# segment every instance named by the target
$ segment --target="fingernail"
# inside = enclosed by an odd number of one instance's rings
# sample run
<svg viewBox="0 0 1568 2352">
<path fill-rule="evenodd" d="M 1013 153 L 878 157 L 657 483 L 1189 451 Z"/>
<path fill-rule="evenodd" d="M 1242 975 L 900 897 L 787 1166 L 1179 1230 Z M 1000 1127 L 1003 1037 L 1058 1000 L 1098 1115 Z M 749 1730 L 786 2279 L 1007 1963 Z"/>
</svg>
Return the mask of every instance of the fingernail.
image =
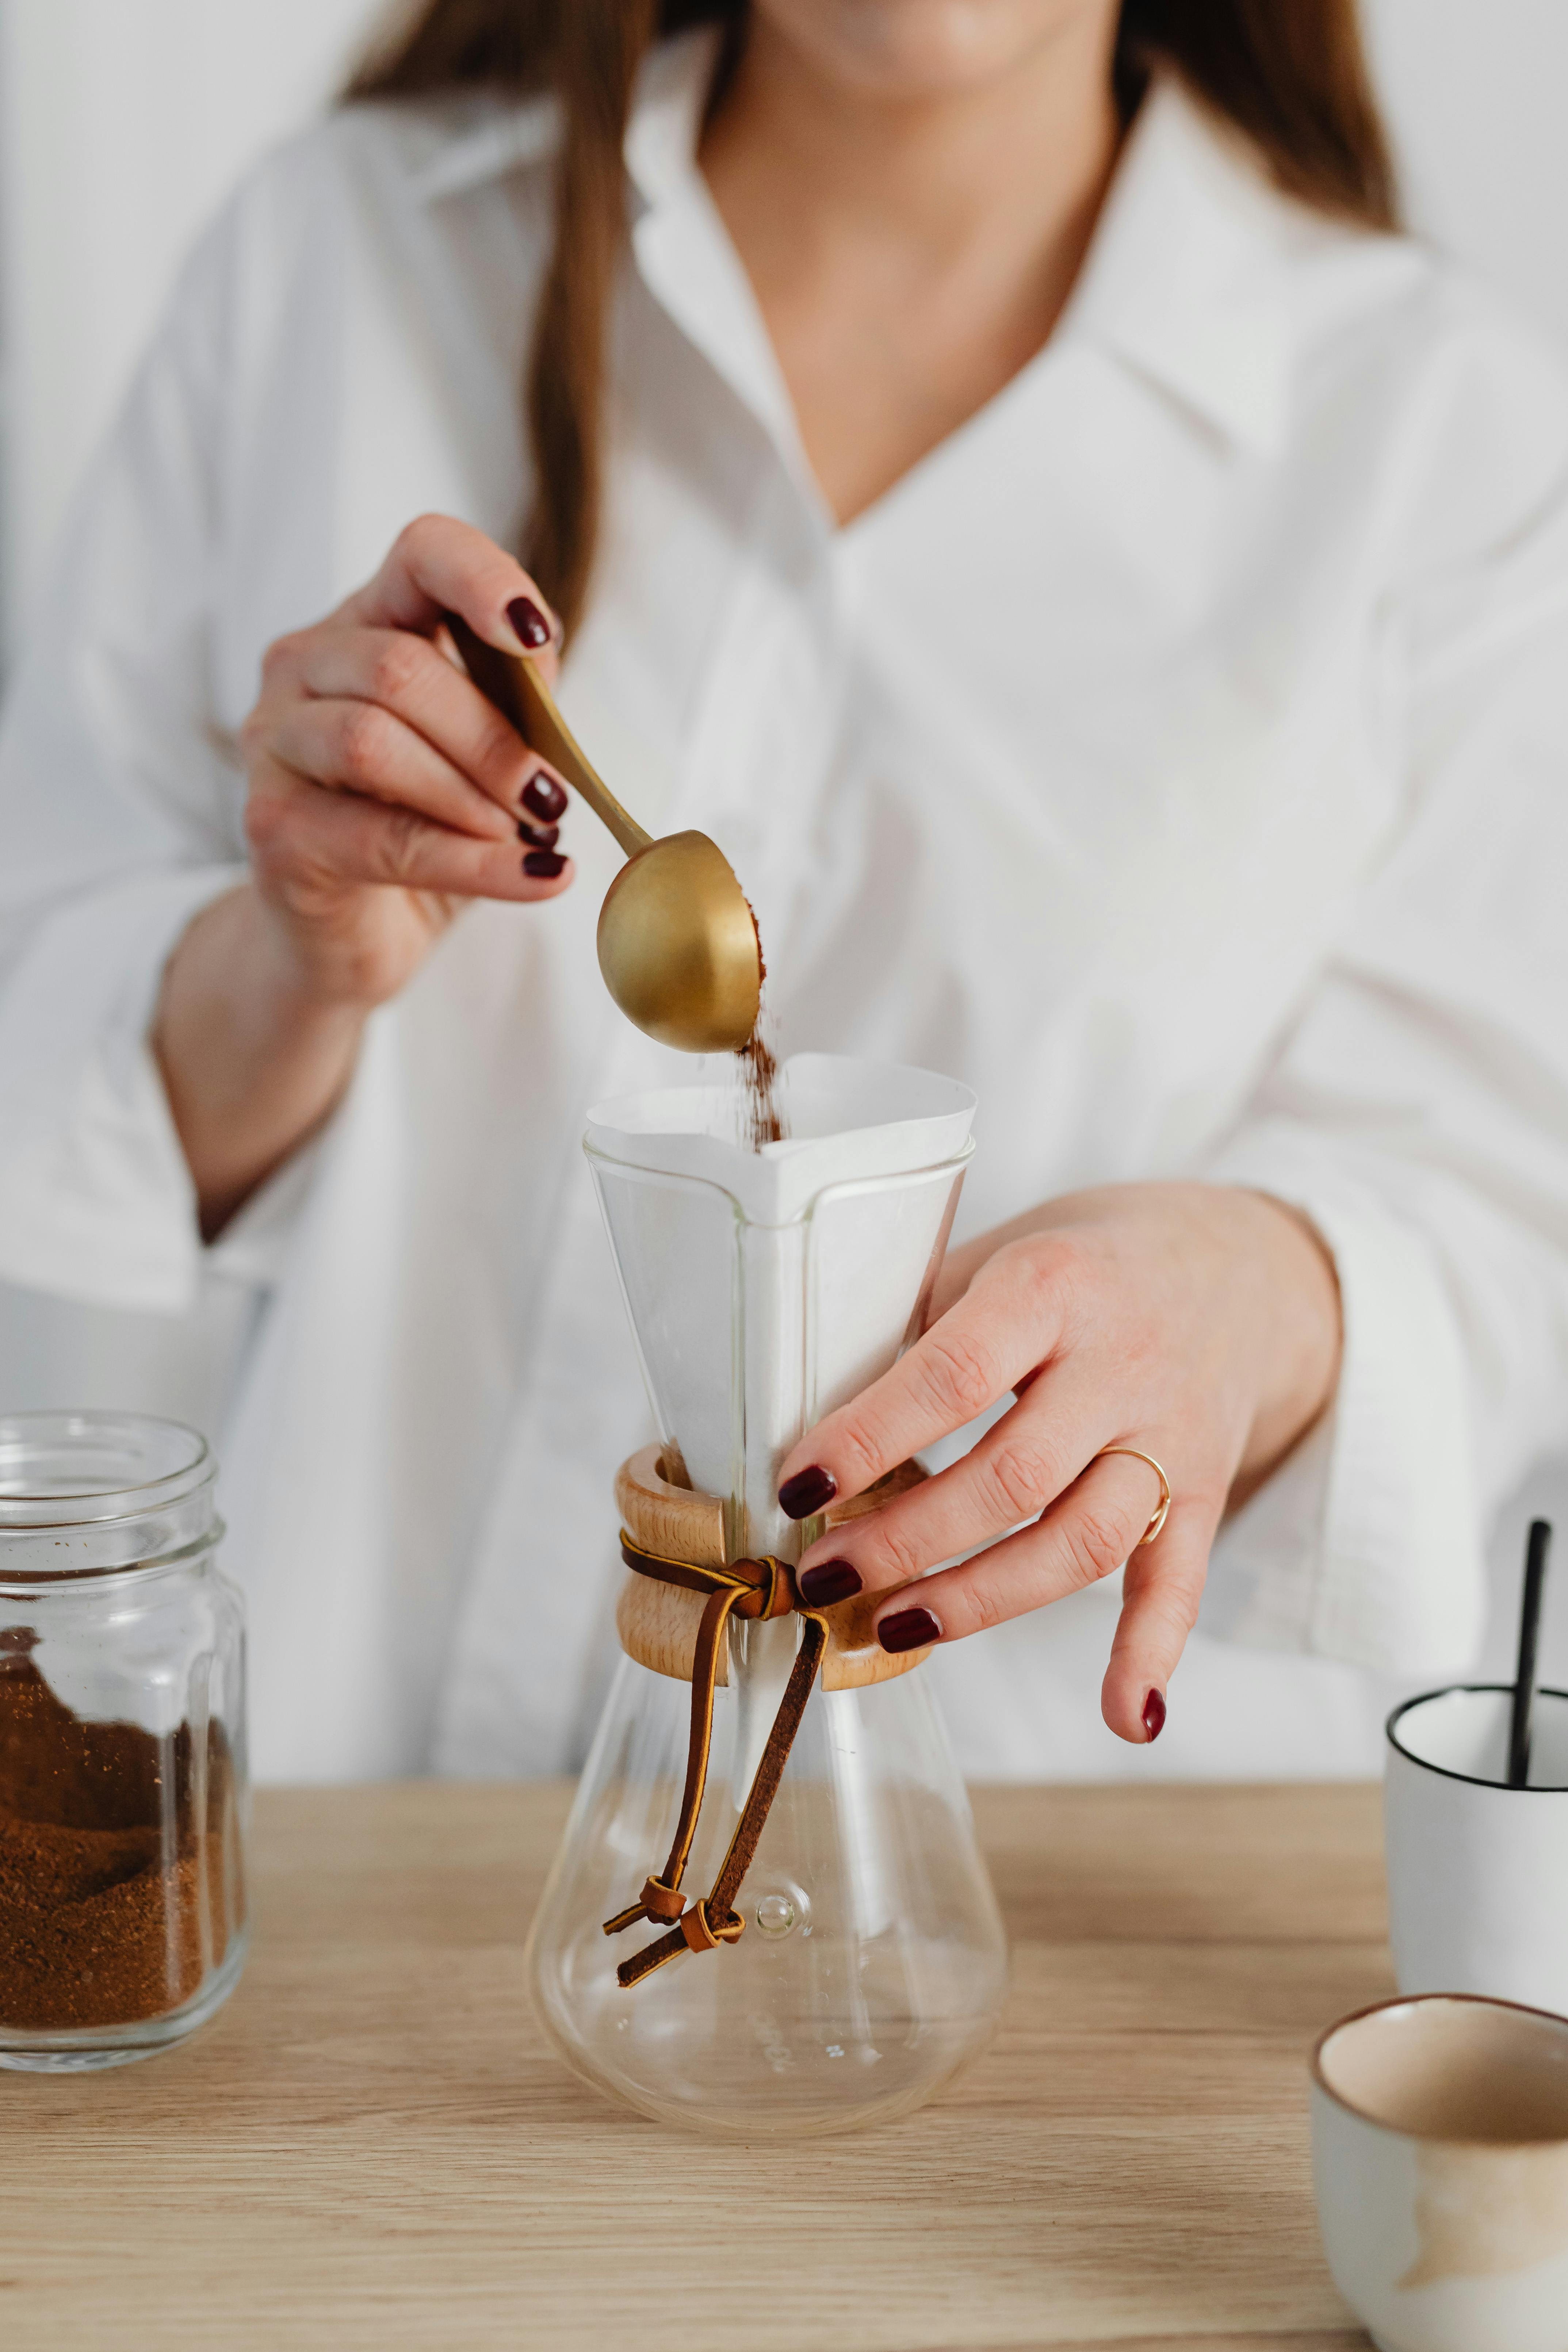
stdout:
<svg viewBox="0 0 1568 2352">
<path fill-rule="evenodd" d="M 1164 1726 L 1167 1713 L 1165 1700 L 1158 1689 L 1151 1688 L 1144 1702 L 1142 1717 L 1148 1742 L 1152 1744 L 1159 1736 Z"/>
<path fill-rule="evenodd" d="M 802 1598 L 812 1607 L 827 1607 L 849 1598 L 862 1591 L 862 1578 L 847 1560 L 834 1559 L 820 1563 L 801 1573 L 797 1580 Z"/>
<path fill-rule="evenodd" d="M 562 873 L 567 861 L 563 856 L 546 850 L 533 850 L 525 855 L 522 863 L 524 874 L 532 878 L 554 879 Z"/>
<path fill-rule="evenodd" d="M 837 1481 L 828 1471 L 818 1465 L 811 1465 L 784 1481 L 778 1490 L 778 1505 L 792 1520 L 801 1520 L 819 1513 L 837 1494 Z"/>
<path fill-rule="evenodd" d="M 559 820 L 564 814 L 568 803 L 567 791 L 552 777 L 540 771 L 531 778 L 521 794 L 521 805 L 535 817 L 546 824 Z"/>
<path fill-rule="evenodd" d="M 554 849 L 559 837 L 560 826 L 554 824 L 539 825 L 525 817 L 518 821 L 517 829 L 520 839 L 531 847 L 542 851 Z"/>
<path fill-rule="evenodd" d="M 893 1613 L 880 1621 L 876 1628 L 879 1643 L 887 1653 L 900 1654 L 928 1645 L 941 1638 L 942 1629 L 936 1616 L 926 1607 L 913 1607 Z"/>
<path fill-rule="evenodd" d="M 541 609 L 529 598 L 520 595 L 507 606 L 507 616 L 517 636 L 523 646 L 530 650 L 539 650 L 551 643 L 551 629 Z"/>
</svg>

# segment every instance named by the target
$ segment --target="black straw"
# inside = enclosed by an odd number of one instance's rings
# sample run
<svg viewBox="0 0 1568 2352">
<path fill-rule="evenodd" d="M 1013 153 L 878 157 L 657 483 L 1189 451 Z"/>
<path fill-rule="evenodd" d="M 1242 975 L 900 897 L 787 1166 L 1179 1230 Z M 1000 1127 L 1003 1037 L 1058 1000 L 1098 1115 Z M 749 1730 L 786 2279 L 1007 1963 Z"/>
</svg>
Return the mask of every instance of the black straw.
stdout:
<svg viewBox="0 0 1568 2352">
<path fill-rule="evenodd" d="M 1526 1788 L 1529 1777 L 1531 1710 L 1535 1686 L 1542 1591 L 1552 1529 L 1549 1522 L 1539 1519 L 1532 1521 L 1528 1536 L 1517 1669 L 1510 1719 L 1508 1785 L 1513 1788 Z"/>
</svg>

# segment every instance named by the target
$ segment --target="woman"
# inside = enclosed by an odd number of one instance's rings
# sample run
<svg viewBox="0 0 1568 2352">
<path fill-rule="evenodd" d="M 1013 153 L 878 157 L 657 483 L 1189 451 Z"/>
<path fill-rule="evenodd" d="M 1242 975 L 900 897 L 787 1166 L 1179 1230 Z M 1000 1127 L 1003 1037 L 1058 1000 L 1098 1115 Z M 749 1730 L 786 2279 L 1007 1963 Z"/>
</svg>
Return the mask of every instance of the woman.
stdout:
<svg viewBox="0 0 1568 2352">
<path fill-rule="evenodd" d="M 435 0 L 337 116 L 259 172 L 198 252 L 68 544 L 6 736 L 5 1272 L 76 1296 L 178 1310 L 205 1284 L 247 1283 L 263 1304 L 226 1450 L 237 1559 L 250 1592 L 259 1765 L 270 1772 L 560 1769 L 579 1748 L 606 1636 L 610 1473 L 644 1429 L 635 1372 L 576 1143 L 588 1101 L 680 1069 L 612 1013 L 594 971 L 593 922 L 616 856 L 446 656 L 439 615 L 553 659 L 576 727 L 648 824 L 712 832 L 758 905 L 783 1041 L 943 1067 L 978 1088 L 983 1137 L 934 1327 L 884 1381 L 812 1433 L 782 1467 L 800 1515 L 991 1413 L 994 1425 L 946 1475 L 806 1557 L 808 1591 L 876 1591 L 888 1646 L 938 1638 L 966 1759 L 982 1770 L 1072 1769 L 1054 1722 L 1074 1702 L 1048 1609 L 1128 1561 L 1101 1705 L 1124 1742 L 1155 1739 L 1224 1515 L 1215 1624 L 1254 1643 L 1401 1673 L 1459 1663 L 1475 1639 L 1489 1504 L 1562 1424 L 1568 1382 L 1568 1097 L 1561 1012 L 1568 404 L 1552 366 L 1472 288 L 1394 231 L 1389 171 L 1346 0 Z"/>
</svg>

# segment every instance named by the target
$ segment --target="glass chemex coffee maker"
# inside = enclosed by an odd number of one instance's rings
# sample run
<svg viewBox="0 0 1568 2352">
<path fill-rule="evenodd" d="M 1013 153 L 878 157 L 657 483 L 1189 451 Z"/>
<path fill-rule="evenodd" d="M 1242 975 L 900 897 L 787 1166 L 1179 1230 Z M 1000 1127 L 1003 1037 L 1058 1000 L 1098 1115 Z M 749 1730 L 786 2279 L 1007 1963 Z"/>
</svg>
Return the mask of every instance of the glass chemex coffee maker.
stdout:
<svg viewBox="0 0 1568 2352">
<path fill-rule="evenodd" d="M 790 1567 L 827 1522 L 790 1522 L 776 1506 L 778 1465 L 803 1433 L 886 1369 L 921 1326 L 972 1150 L 973 1095 L 931 1074 L 813 1055 L 795 1058 L 784 1079 L 791 1139 L 753 1153 L 736 1141 L 730 1090 L 698 1087 L 621 1098 L 592 1113 L 586 1145 L 660 1439 L 625 1464 L 616 1483 L 626 1571 L 616 1616 L 623 1654 L 530 1942 L 531 1987 L 549 2038 L 578 2074 L 656 2120 L 737 2137 L 847 2130 L 905 2112 L 930 2097 L 990 2036 L 1005 1985 L 1005 1937 L 922 1659 L 883 1654 L 871 1633 L 868 1598 L 815 1612 L 799 1604 Z M 924 1474 L 909 1464 L 842 1514 L 868 1510 Z"/>
</svg>

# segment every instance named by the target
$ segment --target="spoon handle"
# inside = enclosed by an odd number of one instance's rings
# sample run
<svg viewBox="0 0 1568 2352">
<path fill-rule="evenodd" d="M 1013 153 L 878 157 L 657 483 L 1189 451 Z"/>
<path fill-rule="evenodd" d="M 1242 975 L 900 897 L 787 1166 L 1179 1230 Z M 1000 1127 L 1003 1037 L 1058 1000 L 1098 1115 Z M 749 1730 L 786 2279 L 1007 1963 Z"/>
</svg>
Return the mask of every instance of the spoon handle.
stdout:
<svg viewBox="0 0 1568 2352">
<path fill-rule="evenodd" d="M 631 817 L 601 780 L 574 738 L 534 663 L 524 656 L 510 656 L 488 645 L 457 614 L 447 614 L 446 623 L 471 679 L 541 756 L 576 790 L 629 859 L 649 845 L 652 837 Z"/>
</svg>

